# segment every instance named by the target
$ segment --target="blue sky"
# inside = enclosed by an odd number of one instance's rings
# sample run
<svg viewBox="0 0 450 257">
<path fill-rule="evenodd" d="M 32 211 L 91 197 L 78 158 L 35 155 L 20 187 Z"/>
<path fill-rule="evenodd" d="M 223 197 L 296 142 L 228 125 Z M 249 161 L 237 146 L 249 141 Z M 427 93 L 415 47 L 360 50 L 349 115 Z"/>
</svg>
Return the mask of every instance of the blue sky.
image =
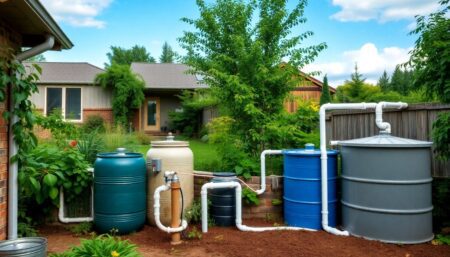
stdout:
<svg viewBox="0 0 450 257">
<path fill-rule="evenodd" d="M 385 69 L 391 73 L 397 64 L 408 60 L 408 52 L 414 44 L 416 38 L 407 34 L 414 25 L 414 15 L 426 15 L 438 8 L 438 0 L 310 0 L 305 12 L 308 22 L 292 30 L 293 36 L 309 29 L 316 34 L 305 42 L 305 46 L 325 41 L 329 47 L 312 64 L 304 68 L 305 71 L 320 71 L 327 74 L 332 85 L 337 86 L 350 77 L 356 62 L 368 82 L 374 83 Z M 41 0 L 75 45 L 71 50 L 59 52 L 47 52 L 45 56 L 47 61 L 86 62 L 102 67 L 107 60 L 106 54 L 111 45 L 128 48 L 136 44 L 145 46 L 156 60 L 160 56 L 162 44 L 166 41 L 178 52 L 183 53 L 177 42 L 177 38 L 186 30 L 194 29 L 179 20 L 183 17 L 193 18 L 199 16 L 194 0 Z M 288 6 L 294 6 L 297 1 L 291 0 Z"/>
</svg>

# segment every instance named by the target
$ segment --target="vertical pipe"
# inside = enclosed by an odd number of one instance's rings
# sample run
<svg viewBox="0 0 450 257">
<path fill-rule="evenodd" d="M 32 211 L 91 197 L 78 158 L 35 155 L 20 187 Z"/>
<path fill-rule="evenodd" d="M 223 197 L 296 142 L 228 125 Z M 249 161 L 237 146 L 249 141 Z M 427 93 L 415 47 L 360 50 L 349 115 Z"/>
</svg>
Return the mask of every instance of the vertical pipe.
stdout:
<svg viewBox="0 0 450 257">
<path fill-rule="evenodd" d="M 179 180 L 173 180 L 171 184 L 171 226 L 172 228 L 176 228 L 180 226 L 181 224 L 181 220 L 180 216 L 181 210 L 180 202 L 181 196 L 180 192 L 181 188 Z M 171 244 L 173 245 L 177 245 L 181 243 L 181 233 L 179 232 L 174 232 L 171 236 Z"/>
<path fill-rule="evenodd" d="M 265 150 L 261 153 L 260 158 L 261 170 L 260 172 L 261 188 L 255 192 L 259 195 L 265 192 L 266 186 L 266 173 L 265 156 L 268 155 L 277 155 L 282 154 L 282 150 Z"/>
</svg>

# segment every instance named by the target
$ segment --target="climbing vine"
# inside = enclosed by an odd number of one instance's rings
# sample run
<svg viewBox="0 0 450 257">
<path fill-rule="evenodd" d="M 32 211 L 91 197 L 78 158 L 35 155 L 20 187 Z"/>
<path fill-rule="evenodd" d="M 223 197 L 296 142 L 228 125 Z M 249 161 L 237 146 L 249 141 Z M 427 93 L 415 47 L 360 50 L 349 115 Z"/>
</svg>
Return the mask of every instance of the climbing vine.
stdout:
<svg viewBox="0 0 450 257">
<path fill-rule="evenodd" d="M 11 50 L 6 57 L 0 60 L 0 102 L 4 103 L 6 108 L 2 115 L 3 119 L 7 122 L 15 114 L 17 118 L 12 125 L 12 132 L 14 136 L 14 139 L 18 146 L 18 153 L 12 157 L 11 161 L 14 162 L 18 161 L 19 167 L 26 158 L 26 154 L 30 152 L 36 146 L 37 142 L 36 136 L 33 133 L 33 126 L 35 121 L 35 117 L 33 113 L 33 104 L 29 99 L 32 94 L 38 91 L 36 83 L 41 72 L 40 67 L 34 64 L 30 68 L 30 72 L 28 72 L 23 64 L 16 60 Z M 14 102 L 14 107 L 10 110 L 6 107 L 8 103 L 8 95 L 11 91 L 12 89 L 11 99 L 9 100 Z"/>
</svg>

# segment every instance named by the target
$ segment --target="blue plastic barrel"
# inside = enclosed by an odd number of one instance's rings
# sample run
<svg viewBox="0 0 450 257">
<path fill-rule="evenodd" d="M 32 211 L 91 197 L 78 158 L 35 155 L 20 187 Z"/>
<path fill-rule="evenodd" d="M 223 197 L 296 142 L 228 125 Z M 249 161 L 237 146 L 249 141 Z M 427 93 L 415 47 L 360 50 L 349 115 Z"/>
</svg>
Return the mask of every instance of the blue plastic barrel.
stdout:
<svg viewBox="0 0 450 257">
<path fill-rule="evenodd" d="M 113 229 L 117 229 L 119 234 L 126 234 L 138 230 L 143 227 L 146 217 L 146 164 L 141 154 L 124 152 L 98 154 L 94 167 L 94 223 L 96 231 L 100 233 L 108 233 Z"/>
<path fill-rule="evenodd" d="M 285 223 L 291 226 L 301 227 L 320 230 L 322 228 L 321 223 L 321 166 L 320 151 L 314 148 L 314 144 L 306 144 L 305 149 L 283 150 L 284 160 L 284 217 Z M 328 204 L 329 216 L 328 224 L 332 227 L 336 227 L 337 187 L 337 151 L 327 151 L 328 159 Z"/>
</svg>

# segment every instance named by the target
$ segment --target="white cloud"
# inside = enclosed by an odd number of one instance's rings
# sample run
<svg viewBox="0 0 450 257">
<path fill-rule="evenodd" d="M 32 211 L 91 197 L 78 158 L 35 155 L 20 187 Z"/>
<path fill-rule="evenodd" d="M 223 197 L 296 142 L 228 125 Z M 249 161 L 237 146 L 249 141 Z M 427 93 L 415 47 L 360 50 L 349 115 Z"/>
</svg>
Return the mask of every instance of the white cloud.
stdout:
<svg viewBox="0 0 450 257">
<path fill-rule="evenodd" d="M 414 18 L 415 15 L 426 15 L 438 9 L 439 5 L 438 0 L 430 0 L 426 1 L 422 0 L 332 0 L 332 4 L 341 8 L 341 10 L 331 16 L 331 18 L 344 22 L 349 21 L 360 21 L 377 20 L 380 22 L 385 22 L 395 20 L 406 19 L 410 20 Z"/>
<path fill-rule="evenodd" d="M 101 28 L 105 27 L 105 22 L 95 18 L 105 9 L 111 4 L 112 0 L 41 0 L 43 4 L 56 20 L 67 23 L 74 26 L 81 27 L 90 27 Z"/>
<path fill-rule="evenodd" d="M 340 60 L 323 63 L 315 63 L 308 65 L 303 69 L 307 72 L 320 71 L 323 75 L 327 74 L 331 85 L 336 86 L 342 84 L 343 81 L 350 78 L 350 74 L 354 72 L 355 63 L 358 65 L 358 71 L 367 79 L 366 82 L 375 84 L 385 69 L 388 73 L 392 73 L 397 65 L 406 62 L 409 58 L 408 52 L 413 48 L 387 47 L 379 50 L 373 43 L 365 43 L 360 49 L 345 51 L 341 56 Z"/>
</svg>

